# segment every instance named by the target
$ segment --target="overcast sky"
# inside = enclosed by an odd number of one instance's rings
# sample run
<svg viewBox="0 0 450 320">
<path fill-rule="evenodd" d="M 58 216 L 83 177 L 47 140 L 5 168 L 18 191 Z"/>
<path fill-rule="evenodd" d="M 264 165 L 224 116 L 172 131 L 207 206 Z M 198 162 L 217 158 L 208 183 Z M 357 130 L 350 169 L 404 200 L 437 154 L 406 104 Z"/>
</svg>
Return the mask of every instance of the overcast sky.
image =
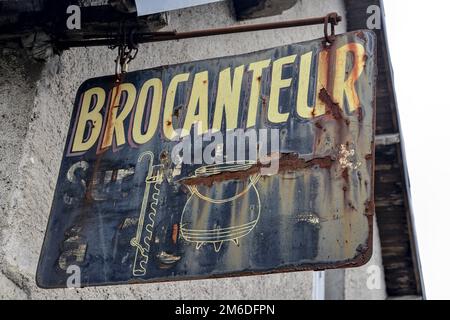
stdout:
<svg viewBox="0 0 450 320">
<path fill-rule="evenodd" d="M 449 45 L 450 23 L 448 14 L 450 10 L 450 0 L 430 0 L 426 1 L 412 0 L 384 0 L 391 58 L 395 74 L 395 84 L 411 184 L 413 207 L 426 290 L 427 299 L 450 299 L 450 276 L 447 269 L 450 265 L 450 165 L 446 163 L 450 158 L 450 60 Z"/>
</svg>

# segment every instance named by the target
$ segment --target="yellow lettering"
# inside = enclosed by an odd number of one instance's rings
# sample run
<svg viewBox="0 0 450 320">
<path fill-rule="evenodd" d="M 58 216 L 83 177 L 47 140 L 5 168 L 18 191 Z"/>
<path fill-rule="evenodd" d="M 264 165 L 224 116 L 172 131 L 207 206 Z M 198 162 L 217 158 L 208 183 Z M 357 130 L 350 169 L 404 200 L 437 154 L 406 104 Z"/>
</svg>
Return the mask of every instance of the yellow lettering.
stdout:
<svg viewBox="0 0 450 320">
<path fill-rule="evenodd" d="M 316 117 L 324 115 L 326 112 L 326 108 L 325 103 L 319 98 L 319 94 L 322 89 L 327 89 L 328 83 L 329 58 L 329 53 L 325 50 L 320 52 L 319 56 L 318 69 L 318 80 L 315 101 L 315 106 L 311 114 L 311 117 Z"/>
<path fill-rule="evenodd" d="M 272 83 L 271 87 L 269 103 L 268 112 L 268 120 L 273 123 L 279 123 L 286 122 L 289 116 L 289 113 L 279 113 L 279 98 L 281 89 L 286 88 L 290 86 L 293 78 L 282 79 L 282 74 L 283 66 L 288 64 L 292 64 L 296 59 L 296 55 L 292 55 L 285 57 L 281 58 L 274 61 L 273 65 L 272 74 Z"/>
<path fill-rule="evenodd" d="M 188 105 L 183 130 L 181 137 L 188 136 L 192 126 L 199 123 L 198 134 L 200 135 L 206 133 L 208 129 L 208 71 L 204 71 L 196 74 L 195 75 L 193 82 L 191 94 Z M 196 113 L 198 105 L 199 112 Z"/>
<path fill-rule="evenodd" d="M 233 82 L 231 82 L 231 70 L 228 68 L 220 72 L 219 76 L 217 94 L 214 117 L 212 129 L 213 132 L 220 131 L 224 109 L 226 114 L 226 129 L 228 130 L 237 128 L 238 124 L 238 115 L 242 82 L 244 70 L 244 65 L 237 67 L 234 71 Z"/>
<path fill-rule="evenodd" d="M 100 112 L 105 102 L 105 91 L 99 87 L 95 87 L 84 92 L 80 111 L 72 148 L 72 152 L 81 152 L 86 151 L 92 147 L 96 142 L 100 134 L 103 121 L 102 116 Z M 89 136 L 85 140 L 84 138 L 86 126 L 89 122 L 91 128 Z M 89 109 L 95 95 L 95 104 L 91 110 Z"/>
<path fill-rule="evenodd" d="M 318 98 L 319 93 L 322 88 L 327 88 L 328 80 L 328 51 L 323 51 L 319 53 L 318 72 L 318 80 L 316 94 L 314 104 L 311 108 L 308 104 L 308 95 L 311 77 L 312 52 L 301 55 L 300 65 L 299 84 L 297 96 L 297 114 L 303 118 L 308 119 L 325 114 L 325 104 Z"/>
<path fill-rule="evenodd" d="M 156 78 L 146 81 L 142 86 L 137 103 L 136 108 L 132 131 L 133 140 L 138 144 L 143 144 L 151 140 L 156 131 L 160 114 L 161 108 L 163 89 L 161 79 Z M 150 114 L 150 118 L 148 126 L 145 133 L 142 133 L 142 124 L 144 116 L 144 112 L 146 108 L 150 103 L 150 101 L 147 103 L 149 92 L 152 87 L 153 89 L 153 94 L 151 104 Z"/>
<path fill-rule="evenodd" d="M 136 89 L 134 85 L 130 83 L 126 83 L 114 88 L 111 95 L 113 103 L 112 103 L 109 111 L 108 112 L 108 118 L 102 143 L 101 149 L 106 149 L 112 145 L 113 138 L 115 135 L 117 146 L 120 146 L 126 143 L 125 136 L 124 121 L 131 111 L 132 111 L 136 97 Z M 121 95 L 125 92 L 127 93 L 125 103 L 119 115 L 118 110 L 120 106 Z"/>
<path fill-rule="evenodd" d="M 308 95 L 310 83 L 311 66 L 312 60 L 312 56 L 313 52 L 309 52 L 302 55 L 300 61 L 299 82 L 298 86 L 297 101 L 297 112 L 300 117 L 308 119 L 312 117 L 312 112 L 313 108 L 308 106 Z"/>
<path fill-rule="evenodd" d="M 174 77 L 169 84 L 167 91 L 164 110 L 163 121 L 163 132 L 166 138 L 170 140 L 174 139 L 177 135 L 174 129 L 173 124 L 173 112 L 175 101 L 176 93 L 178 86 L 181 82 L 186 82 L 189 78 L 189 73 L 182 73 L 184 74 L 179 74 Z"/>
<path fill-rule="evenodd" d="M 341 109 L 344 109 L 344 93 L 347 98 L 349 112 L 353 112 L 360 107 L 360 101 L 355 86 L 356 81 L 358 80 L 363 71 L 365 63 L 364 59 L 365 53 L 364 46 L 358 43 L 352 43 L 345 45 L 338 49 L 336 55 L 336 73 L 334 85 L 333 96 L 336 102 L 340 105 Z M 347 55 L 350 51 L 353 55 L 353 67 L 346 80 L 347 60 Z"/>
<path fill-rule="evenodd" d="M 269 66 L 272 60 L 268 59 L 264 60 L 250 64 L 248 70 L 253 72 L 252 82 L 248 109 L 247 124 L 247 128 L 253 127 L 256 123 L 257 109 L 259 103 L 259 99 L 261 88 L 262 78 L 261 80 L 263 70 Z"/>
</svg>

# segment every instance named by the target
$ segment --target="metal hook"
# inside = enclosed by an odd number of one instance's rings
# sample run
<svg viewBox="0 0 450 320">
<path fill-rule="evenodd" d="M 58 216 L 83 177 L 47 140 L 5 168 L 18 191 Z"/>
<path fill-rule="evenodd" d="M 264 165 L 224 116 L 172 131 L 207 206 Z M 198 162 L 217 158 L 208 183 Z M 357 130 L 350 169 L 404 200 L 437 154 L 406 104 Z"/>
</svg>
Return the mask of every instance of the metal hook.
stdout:
<svg viewBox="0 0 450 320">
<path fill-rule="evenodd" d="M 335 41 L 336 37 L 335 32 L 335 26 L 339 24 L 338 14 L 335 12 L 329 14 L 325 16 L 324 25 L 324 33 L 326 41 L 331 44 Z M 331 24 L 331 34 L 328 33 L 328 25 Z"/>
<path fill-rule="evenodd" d="M 138 50 L 138 46 L 135 40 L 135 30 L 131 31 L 128 39 L 126 34 L 123 30 L 122 25 L 120 25 L 119 30 L 119 36 L 120 38 L 117 45 L 109 47 L 112 49 L 118 47 L 118 54 L 115 60 L 115 74 L 117 79 L 120 79 L 122 75 L 128 71 L 128 64 L 137 56 Z"/>
<path fill-rule="evenodd" d="M 118 48 L 118 54 L 115 60 L 116 65 L 115 66 L 115 72 L 116 76 L 118 76 L 128 72 L 128 66 L 131 61 L 136 57 L 138 52 L 138 48 L 131 48 L 130 46 L 126 45 L 120 45 L 116 48 Z"/>
<path fill-rule="evenodd" d="M 118 54 L 115 60 L 115 73 L 116 77 L 119 77 L 122 73 L 122 49 L 124 49 L 120 46 L 118 46 Z"/>
</svg>

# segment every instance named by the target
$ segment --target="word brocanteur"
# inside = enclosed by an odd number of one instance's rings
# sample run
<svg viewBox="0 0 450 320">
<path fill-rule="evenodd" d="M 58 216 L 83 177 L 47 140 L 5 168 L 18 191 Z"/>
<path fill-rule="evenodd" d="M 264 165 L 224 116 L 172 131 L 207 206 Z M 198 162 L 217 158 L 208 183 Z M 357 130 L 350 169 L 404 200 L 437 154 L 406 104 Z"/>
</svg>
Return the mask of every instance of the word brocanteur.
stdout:
<svg viewBox="0 0 450 320">
<path fill-rule="evenodd" d="M 356 43 L 349 43 L 337 49 L 332 57 L 328 49 L 284 56 L 275 60 L 267 59 L 214 72 L 206 70 L 198 72 L 173 74 L 170 79 L 162 76 L 146 79 L 138 89 L 134 84 L 124 82 L 107 92 L 102 87 L 94 87 L 86 90 L 81 98 L 71 139 L 70 154 L 81 154 L 98 144 L 98 150 L 105 150 L 112 146 L 113 142 L 119 147 L 127 143 L 131 145 L 141 145 L 147 143 L 159 132 L 159 138 L 171 140 L 188 135 L 195 124 L 200 126 L 199 134 L 211 131 L 242 129 L 254 127 L 259 116 L 264 116 L 268 126 L 284 123 L 291 117 L 302 119 L 309 119 L 324 115 L 326 111 L 325 104 L 318 97 L 321 89 L 326 88 L 335 102 L 339 105 L 343 112 L 352 113 L 361 105 L 354 85 L 364 69 L 365 59 L 365 50 L 363 45 Z M 178 106 L 180 91 L 185 92 L 181 104 L 185 106 L 180 114 Z M 263 95 L 261 88 L 266 80 L 270 84 L 267 94 Z M 297 93 L 282 98 L 284 91 Z"/>
</svg>

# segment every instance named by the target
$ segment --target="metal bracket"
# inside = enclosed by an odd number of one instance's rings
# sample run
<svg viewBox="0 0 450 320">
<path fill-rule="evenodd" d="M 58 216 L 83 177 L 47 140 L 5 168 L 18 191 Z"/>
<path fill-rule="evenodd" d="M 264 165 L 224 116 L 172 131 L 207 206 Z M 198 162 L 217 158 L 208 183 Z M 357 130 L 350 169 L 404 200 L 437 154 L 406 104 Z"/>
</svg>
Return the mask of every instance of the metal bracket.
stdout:
<svg viewBox="0 0 450 320">
<path fill-rule="evenodd" d="M 325 37 L 327 42 L 332 43 L 335 37 L 335 27 L 343 18 L 336 13 L 331 13 L 323 17 L 275 22 L 261 24 L 237 25 L 228 27 L 180 32 L 175 31 L 153 32 L 136 32 L 133 38 L 136 43 L 145 43 L 167 41 L 184 39 L 219 35 L 268 30 L 316 25 L 325 24 Z M 115 45 L 122 36 L 120 33 L 119 35 L 106 38 L 83 39 L 82 41 L 74 40 L 60 41 L 59 46 L 64 47 L 108 46 Z M 331 24 L 331 34 L 328 33 L 328 24 Z"/>
</svg>

